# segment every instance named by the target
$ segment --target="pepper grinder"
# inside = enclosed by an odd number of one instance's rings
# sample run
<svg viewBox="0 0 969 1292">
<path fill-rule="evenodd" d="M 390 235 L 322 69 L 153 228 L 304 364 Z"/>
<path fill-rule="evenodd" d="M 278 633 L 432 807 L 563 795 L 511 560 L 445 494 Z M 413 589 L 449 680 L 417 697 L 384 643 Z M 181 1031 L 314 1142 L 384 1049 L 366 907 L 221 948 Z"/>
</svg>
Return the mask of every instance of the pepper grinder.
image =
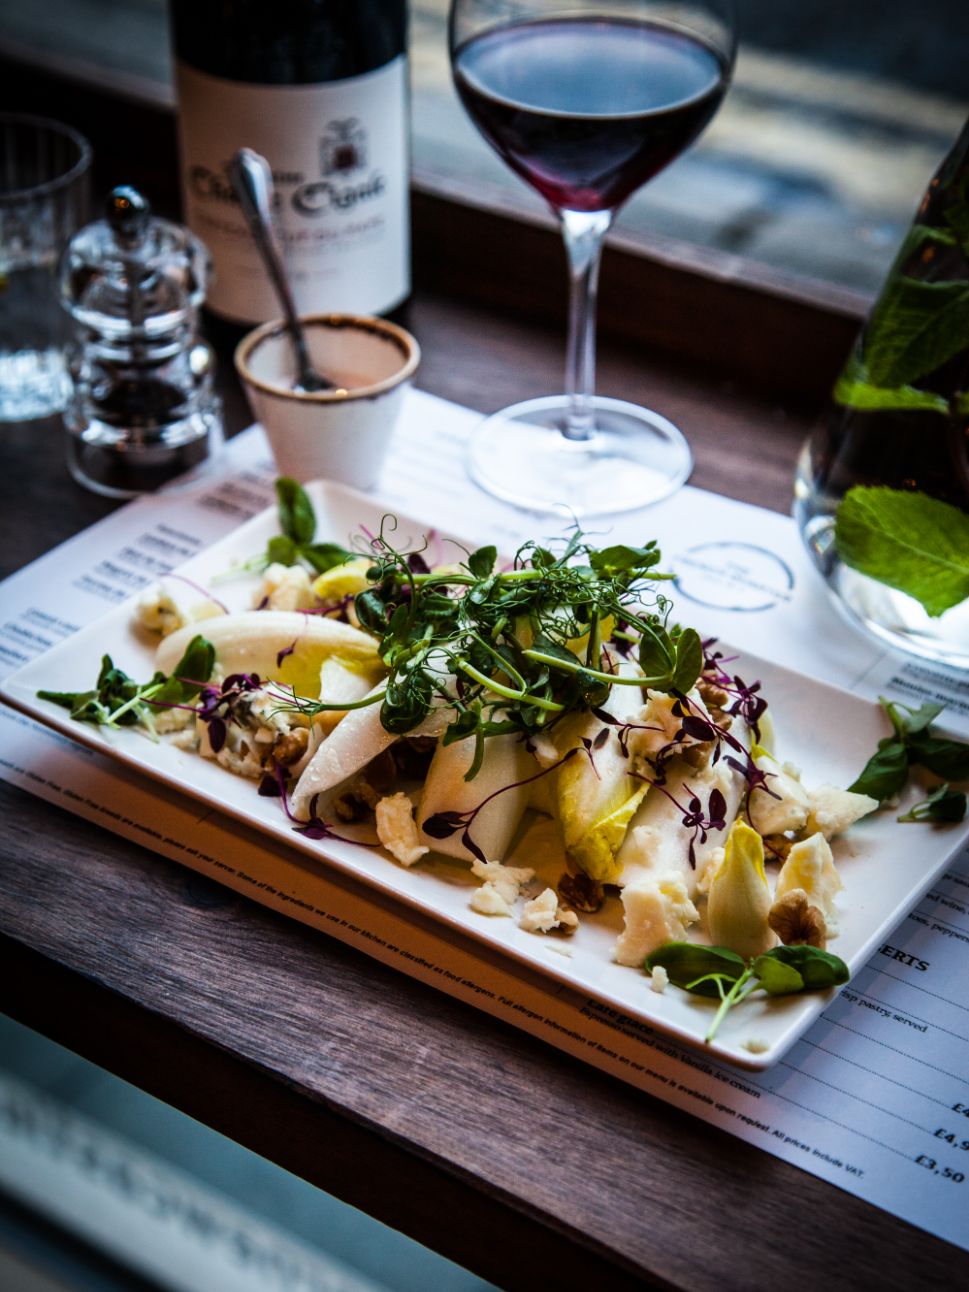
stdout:
<svg viewBox="0 0 969 1292">
<path fill-rule="evenodd" d="M 126 499 L 155 489 L 212 457 L 222 444 L 221 402 L 214 390 L 215 359 L 211 347 L 198 335 L 198 315 L 211 275 L 211 261 L 205 245 L 186 228 L 154 216 L 146 199 L 132 187 L 113 188 L 107 199 L 105 217 L 85 227 L 68 244 L 60 265 L 61 300 L 75 321 L 76 339 L 68 359 L 74 389 L 63 418 L 68 435 L 68 466 L 76 481 L 101 494 Z"/>
</svg>

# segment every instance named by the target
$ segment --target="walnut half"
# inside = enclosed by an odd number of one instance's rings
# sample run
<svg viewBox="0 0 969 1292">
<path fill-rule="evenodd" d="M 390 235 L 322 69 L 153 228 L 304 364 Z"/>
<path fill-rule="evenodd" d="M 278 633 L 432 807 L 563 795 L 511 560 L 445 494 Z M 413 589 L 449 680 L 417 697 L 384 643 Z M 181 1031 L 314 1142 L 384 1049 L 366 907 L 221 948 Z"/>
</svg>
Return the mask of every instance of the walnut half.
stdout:
<svg viewBox="0 0 969 1292">
<path fill-rule="evenodd" d="M 584 913 L 596 913 L 604 903 L 604 889 L 601 883 L 593 879 L 584 872 L 580 871 L 574 874 L 565 871 L 559 879 L 556 887 L 560 901 L 565 908 Z"/>
<path fill-rule="evenodd" d="M 816 906 L 811 904 L 804 889 L 793 889 L 774 902 L 768 915 L 768 924 L 785 945 L 807 944 L 824 950 L 827 938 L 827 928 L 823 912 Z"/>
</svg>

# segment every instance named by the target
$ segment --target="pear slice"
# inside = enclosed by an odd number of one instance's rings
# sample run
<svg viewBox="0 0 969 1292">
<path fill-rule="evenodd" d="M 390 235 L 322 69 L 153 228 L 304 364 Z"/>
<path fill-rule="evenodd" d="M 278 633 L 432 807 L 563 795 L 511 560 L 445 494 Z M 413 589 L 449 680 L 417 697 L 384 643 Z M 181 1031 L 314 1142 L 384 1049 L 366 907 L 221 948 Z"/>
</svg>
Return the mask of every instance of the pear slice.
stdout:
<svg viewBox="0 0 969 1292">
<path fill-rule="evenodd" d="M 396 742 L 400 737 L 385 730 L 380 721 L 380 704 L 375 704 L 349 712 L 323 741 L 301 775 L 292 795 L 292 812 L 301 819 L 309 816 L 313 799 L 336 789 Z M 449 710 L 442 704 L 433 708 L 421 724 L 407 734 L 414 736 L 437 736 L 448 722 Z M 381 683 L 373 691 L 383 689 Z"/>
<path fill-rule="evenodd" d="M 418 805 L 417 819 L 421 826 L 438 813 L 469 813 L 490 798 L 470 825 L 470 836 L 488 861 L 502 861 L 528 804 L 530 787 L 521 783 L 540 769 L 519 736 L 511 734 L 487 737 L 482 764 L 474 778 L 468 782 L 464 778 L 473 761 L 475 742 L 469 738 L 446 745 L 439 743 L 432 759 Z M 470 861 L 476 855 L 462 843 L 463 828 L 444 838 L 434 837 L 422 831 L 422 841 L 436 852 Z"/>
<path fill-rule="evenodd" d="M 551 799 L 566 852 L 591 878 L 604 883 L 616 882 L 620 872 L 616 857 L 629 824 L 649 788 L 647 782 L 631 775 L 635 764 L 625 754 L 616 730 L 592 713 L 579 713 L 566 718 L 555 727 L 555 744 L 561 758 L 570 749 L 578 750 L 552 774 Z M 642 693 L 637 686 L 613 686 L 604 708 L 619 721 L 634 720 L 642 709 Z M 622 670 L 629 673 L 630 666 L 623 663 Z"/>
<path fill-rule="evenodd" d="M 698 771 L 681 759 L 674 759 L 665 768 L 664 792 L 653 790 L 630 824 L 617 858 L 620 885 L 627 886 L 662 875 L 677 875 L 683 882 L 691 899 L 715 850 L 723 847 L 726 840 L 725 832 L 709 830 L 705 843 L 699 833 L 694 840 L 694 866 L 690 861 L 689 847 L 692 832 L 683 827 L 680 805 L 686 805 L 695 793 L 706 808 L 712 790 L 717 789 L 723 794 L 726 804 L 725 818 L 728 828 L 739 810 L 745 786 L 744 778 L 722 759 L 717 764 Z"/>
<path fill-rule="evenodd" d="M 330 618 L 293 611 L 262 610 L 226 615 L 207 621 L 202 632 L 215 648 L 217 662 L 225 674 L 254 673 L 292 688 L 297 695 L 315 699 L 319 694 L 321 666 L 326 659 L 335 657 L 348 669 L 361 673 L 372 686 L 384 672 L 376 639 L 358 629 Z M 189 642 L 200 630 L 198 625 L 187 625 L 163 639 L 156 652 L 156 666 L 167 675 L 175 667 Z"/>
</svg>

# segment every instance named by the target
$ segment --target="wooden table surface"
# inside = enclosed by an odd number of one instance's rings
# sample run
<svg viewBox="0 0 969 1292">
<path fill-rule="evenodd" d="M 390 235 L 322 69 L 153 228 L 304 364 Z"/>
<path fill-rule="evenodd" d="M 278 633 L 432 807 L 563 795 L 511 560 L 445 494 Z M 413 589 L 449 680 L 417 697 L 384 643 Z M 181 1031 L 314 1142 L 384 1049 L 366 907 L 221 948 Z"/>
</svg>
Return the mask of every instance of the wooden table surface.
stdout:
<svg viewBox="0 0 969 1292">
<path fill-rule="evenodd" d="M 0 836 L 0 1003 L 6 1012 L 506 1288 L 845 1289 L 969 1287 L 969 1256 L 906 1225 L 844 1192 L 396 973 L 320 934 L 288 921 L 137 847 L 7 786 L 0 786 L 4 826 Z M 642 353 L 605 344 L 600 359 L 603 393 L 651 403 L 682 426 L 697 453 L 694 483 L 786 512 L 794 463 L 809 417 L 720 384 L 707 385 Z M 562 336 L 426 294 L 416 296 L 409 321 L 424 347 L 423 388 L 485 410 L 555 387 L 562 356 Z M 56 423 L 0 428 L 0 563 L 8 573 L 112 509 L 68 479 Z M 238 429 L 246 417 L 237 392 L 230 391 L 230 422 Z"/>
</svg>

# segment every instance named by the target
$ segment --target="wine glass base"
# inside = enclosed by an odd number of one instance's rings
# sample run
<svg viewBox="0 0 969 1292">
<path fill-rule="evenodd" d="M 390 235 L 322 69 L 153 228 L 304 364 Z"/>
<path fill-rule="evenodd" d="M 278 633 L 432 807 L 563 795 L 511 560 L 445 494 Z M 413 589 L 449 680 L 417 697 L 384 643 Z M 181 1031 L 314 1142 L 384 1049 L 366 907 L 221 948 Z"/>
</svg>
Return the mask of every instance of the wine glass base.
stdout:
<svg viewBox="0 0 969 1292">
<path fill-rule="evenodd" d="M 562 512 L 578 517 L 613 514 L 643 507 L 672 495 L 686 480 L 692 468 L 692 454 L 680 430 L 660 414 L 626 402 L 597 396 L 592 402 L 594 430 L 587 440 L 568 439 L 563 431 L 569 406 L 566 396 L 551 396 L 516 404 L 485 419 L 472 434 L 469 449 L 469 471 L 475 482 L 494 497 L 535 512 Z"/>
</svg>

